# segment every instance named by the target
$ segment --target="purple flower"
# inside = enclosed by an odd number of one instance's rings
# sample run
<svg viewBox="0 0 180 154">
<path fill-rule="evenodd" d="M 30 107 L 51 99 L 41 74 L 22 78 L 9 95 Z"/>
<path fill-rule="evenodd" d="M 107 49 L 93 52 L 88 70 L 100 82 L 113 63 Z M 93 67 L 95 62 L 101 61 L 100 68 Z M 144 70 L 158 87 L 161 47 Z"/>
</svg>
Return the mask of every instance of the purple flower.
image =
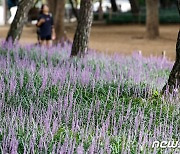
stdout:
<svg viewBox="0 0 180 154">
<path fill-rule="evenodd" d="M 77 147 L 77 154 L 84 154 L 84 149 L 82 143 Z"/>
</svg>

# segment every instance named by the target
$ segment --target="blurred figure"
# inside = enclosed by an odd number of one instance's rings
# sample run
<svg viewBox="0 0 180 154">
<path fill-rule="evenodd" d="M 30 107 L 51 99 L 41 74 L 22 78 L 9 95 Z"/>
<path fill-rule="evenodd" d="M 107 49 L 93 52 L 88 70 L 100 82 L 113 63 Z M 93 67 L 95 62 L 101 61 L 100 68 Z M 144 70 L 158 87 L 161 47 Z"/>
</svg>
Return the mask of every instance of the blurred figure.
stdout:
<svg viewBox="0 0 180 154">
<path fill-rule="evenodd" d="M 118 11 L 121 12 L 122 12 L 122 8 L 120 3 L 118 6 Z"/>
<path fill-rule="evenodd" d="M 15 15 L 17 11 L 17 7 L 19 0 L 7 0 L 8 10 L 9 8 L 10 13 L 10 17 L 8 21 L 9 24 L 11 24 L 14 19 Z"/>
<path fill-rule="evenodd" d="M 38 40 L 40 44 L 41 45 L 49 47 L 53 46 L 52 45 L 52 40 L 55 40 L 56 37 L 54 25 L 53 18 L 50 14 L 49 11 L 49 7 L 45 4 L 43 4 L 41 8 L 40 15 L 39 19 L 38 20 L 37 27 L 39 28 L 37 32 L 38 34 Z"/>
</svg>

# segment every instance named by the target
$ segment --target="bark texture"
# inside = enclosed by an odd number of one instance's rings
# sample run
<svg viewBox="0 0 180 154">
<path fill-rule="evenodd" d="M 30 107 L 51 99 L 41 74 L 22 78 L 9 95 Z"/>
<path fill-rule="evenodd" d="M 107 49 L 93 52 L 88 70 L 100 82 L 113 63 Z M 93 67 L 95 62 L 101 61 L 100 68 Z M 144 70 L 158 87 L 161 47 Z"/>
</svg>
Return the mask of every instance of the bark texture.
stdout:
<svg viewBox="0 0 180 154">
<path fill-rule="evenodd" d="M 177 90 L 180 91 L 180 31 L 179 29 L 178 38 L 177 36 L 176 51 L 176 60 L 175 62 L 172 70 L 169 77 L 168 82 L 163 88 L 162 93 L 166 93 L 164 92 L 167 91 L 171 93 L 172 93 L 175 88 L 179 89 Z M 177 0 L 178 10 L 179 8 L 179 15 L 180 13 L 180 0 Z"/>
<path fill-rule="evenodd" d="M 23 27 L 25 23 L 27 20 L 29 10 L 31 9 L 34 3 L 34 0 L 20 0 L 18 4 L 18 8 L 14 19 L 10 27 L 8 34 L 6 38 L 6 42 L 7 41 L 10 39 L 12 39 L 12 42 L 18 41 L 19 40 L 22 33 Z"/>
<path fill-rule="evenodd" d="M 147 37 L 150 39 L 154 39 L 158 37 L 159 35 L 159 9 L 158 11 L 159 0 L 146 0 L 146 25 Z"/>
<path fill-rule="evenodd" d="M 81 0 L 80 9 L 80 11 L 78 23 L 72 47 L 71 56 L 80 56 L 80 57 L 85 55 L 87 51 L 88 47 L 88 42 L 90 34 L 91 27 L 93 18 L 93 0 Z"/>
</svg>

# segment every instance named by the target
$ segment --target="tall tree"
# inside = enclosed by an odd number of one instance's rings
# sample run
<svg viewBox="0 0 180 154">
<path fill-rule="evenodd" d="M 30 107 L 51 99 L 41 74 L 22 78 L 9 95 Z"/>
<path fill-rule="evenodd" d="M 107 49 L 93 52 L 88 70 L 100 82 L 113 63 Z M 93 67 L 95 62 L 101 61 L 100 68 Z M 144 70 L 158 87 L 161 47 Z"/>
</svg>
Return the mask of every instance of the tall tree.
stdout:
<svg viewBox="0 0 180 154">
<path fill-rule="evenodd" d="M 72 47 L 71 56 L 77 56 L 77 55 L 81 57 L 82 56 L 87 52 L 88 46 L 88 42 L 90 34 L 91 27 L 93 18 L 93 0 L 81 0 L 80 9 L 79 18 L 77 28 L 75 34 L 73 43 Z"/>
<path fill-rule="evenodd" d="M 146 27 L 147 37 L 150 39 L 154 39 L 158 37 L 159 35 L 159 9 L 158 11 L 159 0 L 146 0 Z"/>
<path fill-rule="evenodd" d="M 19 40 L 22 33 L 23 27 L 25 23 L 27 20 L 28 13 L 32 6 L 33 6 L 34 2 L 34 0 L 20 0 L 18 4 L 18 8 L 14 19 L 10 27 L 8 34 L 6 38 L 7 41 L 11 38 L 13 42 Z"/>
<path fill-rule="evenodd" d="M 176 60 L 173 67 L 169 77 L 168 82 L 163 88 L 162 92 L 164 93 L 167 89 L 168 91 L 168 92 L 172 93 L 174 88 L 179 88 L 178 91 L 180 91 L 180 31 L 179 29 L 178 38 L 177 36 L 176 51 Z M 180 14 L 180 0 L 177 0 L 177 4 L 179 12 L 179 16 Z"/>
<path fill-rule="evenodd" d="M 117 5 L 116 0 L 111 0 L 111 4 L 112 10 L 113 12 L 117 12 L 118 10 L 118 9 Z"/>
<path fill-rule="evenodd" d="M 129 0 L 131 6 L 131 10 L 132 14 L 136 17 L 139 16 L 139 1 L 137 0 Z"/>
<path fill-rule="evenodd" d="M 61 41 L 61 42 L 67 39 L 67 37 L 65 31 L 64 20 L 65 8 L 65 4 L 66 0 L 48 0 L 48 3 L 49 7 L 54 19 L 55 30 L 56 34 L 56 40 L 55 42 L 57 43 Z"/>
<path fill-rule="evenodd" d="M 57 0 L 56 14 L 55 17 L 55 23 L 56 39 L 56 43 L 60 42 L 58 41 L 62 42 L 67 39 L 67 37 L 65 31 L 64 21 L 65 9 L 65 4 L 66 0 Z"/>
<path fill-rule="evenodd" d="M 47 0 L 48 5 L 50 9 L 50 11 L 52 14 L 54 18 L 56 15 L 56 13 L 57 9 L 56 11 L 57 3 L 58 0 Z"/>
</svg>

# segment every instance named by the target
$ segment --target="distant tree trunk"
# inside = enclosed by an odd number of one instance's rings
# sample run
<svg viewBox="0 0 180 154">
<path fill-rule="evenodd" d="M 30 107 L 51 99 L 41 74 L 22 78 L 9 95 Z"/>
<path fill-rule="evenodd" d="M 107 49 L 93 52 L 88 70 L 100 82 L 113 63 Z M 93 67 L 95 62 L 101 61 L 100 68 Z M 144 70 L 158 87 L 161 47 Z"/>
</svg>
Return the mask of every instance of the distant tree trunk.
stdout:
<svg viewBox="0 0 180 154">
<path fill-rule="evenodd" d="M 6 0 L 2 0 L 2 2 L 4 17 L 3 15 L 4 20 L 4 24 L 8 23 L 7 22 L 7 1 Z"/>
<path fill-rule="evenodd" d="M 147 37 L 150 39 L 154 39 L 158 37 L 159 35 L 159 14 L 158 5 L 159 0 L 146 0 L 146 25 Z"/>
<path fill-rule="evenodd" d="M 139 3 L 138 2 L 140 1 L 136 0 L 129 0 L 131 7 L 131 11 L 134 16 L 137 17 L 139 16 Z"/>
<path fill-rule="evenodd" d="M 98 16 L 99 20 L 103 20 L 103 13 L 102 4 L 102 0 L 99 0 L 100 5 L 99 6 L 98 12 L 99 14 L 99 18 Z"/>
<path fill-rule="evenodd" d="M 169 77 L 168 82 L 163 88 L 162 93 L 165 93 L 166 90 L 171 93 L 172 93 L 174 88 L 178 88 L 178 91 L 180 91 L 180 31 L 179 29 L 178 38 L 177 36 L 176 51 L 176 60 L 174 64 L 174 65 Z M 180 0 L 176 0 L 178 1 L 178 5 L 179 13 L 180 15 Z"/>
<path fill-rule="evenodd" d="M 40 10 L 38 10 L 40 9 L 34 6 L 30 9 L 30 10 L 28 14 L 28 22 L 29 22 L 33 20 L 38 20 Z"/>
<path fill-rule="evenodd" d="M 78 10 L 78 3 L 79 5 L 78 1 L 80 0 L 75 0 L 75 5 Z"/>
<path fill-rule="evenodd" d="M 65 31 L 64 21 L 65 9 L 65 4 L 66 0 L 57 0 L 57 5 L 55 19 L 55 23 L 56 39 L 56 43 L 60 42 L 64 42 L 67 38 Z"/>
<path fill-rule="evenodd" d="M 77 8 L 75 8 L 73 1 L 74 0 L 69 0 L 72 8 L 73 13 L 77 20 L 78 20 L 78 15 Z"/>
<path fill-rule="evenodd" d="M 77 56 L 77 55 L 81 57 L 82 56 L 87 52 L 88 46 L 88 42 L 90 34 L 91 27 L 93 18 L 93 0 L 81 0 L 80 9 L 80 11 L 78 23 L 72 47 L 71 56 Z"/>
<path fill-rule="evenodd" d="M 112 10 L 113 12 L 117 12 L 118 10 L 117 3 L 116 5 L 116 0 L 111 0 L 111 4 Z"/>
<path fill-rule="evenodd" d="M 50 12 L 51 12 L 54 18 L 56 15 L 57 1 L 59 0 L 47 0 L 49 8 L 50 8 Z"/>
<path fill-rule="evenodd" d="M 65 4 L 66 0 L 48 0 L 48 4 L 50 9 L 51 14 L 52 13 L 54 20 L 55 30 L 56 34 L 56 38 L 55 42 L 57 45 L 57 43 L 65 41 L 67 38 L 66 34 L 65 33 L 64 19 L 65 11 Z"/>
<path fill-rule="evenodd" d="M 8 34 L 6 38 L 6 42 L 7 41 L 11 38 L 13 42 L 17 41 L 19 40 L 22 33 L 23 27 L 25 23 L 27 20 L 29 10 L 30 10 L 34 3 L 34 0 L 21 0 L 18 4 L 18 8 L 14 19 L 10 27 Z"/>
</svg>

